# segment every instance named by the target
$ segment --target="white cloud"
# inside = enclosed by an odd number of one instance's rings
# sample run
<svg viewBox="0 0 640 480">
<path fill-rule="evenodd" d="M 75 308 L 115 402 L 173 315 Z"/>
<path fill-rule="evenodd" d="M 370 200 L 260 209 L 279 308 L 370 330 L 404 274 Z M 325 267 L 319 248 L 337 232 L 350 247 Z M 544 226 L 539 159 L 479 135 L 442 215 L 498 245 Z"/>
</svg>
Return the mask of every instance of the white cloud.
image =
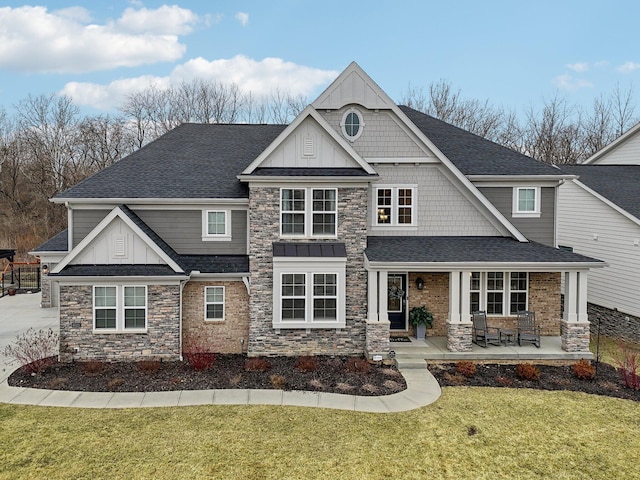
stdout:
<svg viewBox="0 0 640 480">
<path fill-rule="evenodd" d="M 632 61 L 627 61 L 622 65 L 618 67 L 617 68 L 618 71 L 624 73 L 630 73 L 636 70 L 640 69 L 640 63 L 630 62 Z"/>
<path fill-rule="evenodd" d="M 0 9 L 0 68 L 25 72 L 54 72 L 58 73 L 71 72 L 76 73 L 110 69 L 125 66 L 129 67 L 165 61 L 175 61 L 183 56 L 186 47 L 178 41 L 178 35 L 189 33 L 193 25 L 199 21 L 198 17 L 190 11 L 173 6 L 164 6 L 154 10 L 128 8 L 117 21 L 101 25 L 88 23 L 90 18 L 89 12 L 81 8 L 71 8 L 50 12 L 44 7 L 23 6 L 17 8 L 5 7 Z"/>
<path fill-rule="evenodd" d="M 575 91 L 584 88 L 592 88 L 594 85 L 590 82 L 586 80 L 581 79 L 577 79 L 568 74 L 564 74 L 554 78 L 553 82 L 555 86 L 561 90 L 571 91 Z"/>
<path fill-rule="evenodd" d="M 249 21 L 249 14 L 244 12 L 239 12 L 235 14 L 235 19 L 239 21 L 244 28 L 248 23 Z"/>
<path fill-rule="evenodd" d="M 584 62 L 580 62 L 582 63 L 567 64 L 566 67 L 576 72 L 583 72 L 587 71 L 589 67 L 588 63 Z"/>
<path fill-rule="evenodd" d="M 162 88 L 195 79 L 213 80 L 225 83 L 236 83 L 243 92 L 250 92 L 257 97 L 271 94 L 277 89 L 295 96 L 300 95 L 307 96 L 314 93 L 316 89 L 328 83 L 337 77 L 338 71 L 316 69 L 288 62 L 278 58 L 268 58 L 258 61 L 239 55 L 229 59 L 209 60 L 201 58 L 191 60 L 177 67 L 166 77 L 145 76 L 114 81 L 106 85 L 92 83 L 74 82 L 66 84 L 60 93 L 70 96 L 76 104 L 106 110 L 114 109 L 121 105 L 126 95 L 153 85 Z"/>
</svg>

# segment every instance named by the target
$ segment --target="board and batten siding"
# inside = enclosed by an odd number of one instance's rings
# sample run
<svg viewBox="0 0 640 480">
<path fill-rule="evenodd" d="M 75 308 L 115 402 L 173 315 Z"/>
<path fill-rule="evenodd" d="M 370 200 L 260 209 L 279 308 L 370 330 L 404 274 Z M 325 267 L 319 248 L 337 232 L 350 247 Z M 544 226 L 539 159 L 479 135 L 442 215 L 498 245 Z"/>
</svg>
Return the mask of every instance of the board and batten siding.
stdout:
<svg viewBox="0 0 640 480">
<path fill-rule="evenodd" d="M 640 316 L 640 245 L 635 245 L 636 240 L 640 244 L 640 226 L 577 185 L 573 182 L 566 182 L 559 189 L 558 245 L 572 247 L 575 252 L 605 261 L 609 266 L 591 270 L 588 277 L 588 302 L 630 314 L 636 316 Z"/>
<path fill-rule="evenodd" d="M 179 254 L 192 254 L 247 255 L 247 212 L 243 210 L 231 210 L 231 227 L 232 239 L 228 241 L 202 241 L 202 210 L 140 210 L 133 210 L 142 220 Z M 111 210 L 90 210 L 78 209 L 73 211 L 73 246 L 77 245 L 82 239 L 88 235 Z"/>
<path fill-rule="evenodd" d="M 640 165 L 640 134 L 635 134 L 634 136 L 615 148 L 592 163 L 594 165 Z"/>
<path fill-rule="evenodd" d="M 478 187 L 481 192 L 527 239 L 547 245 L 551 246 L 555 246 L 555 238 L 554 234 L 555 222 L 555 196 L 556 192 L 554 187 L 541 187 L 541 213 L 540 217 L 530 218 L 512 218 L 513 206 L 513 187 Z"/>
<path fill-rule="evenodd" d="M 380 165 L 375 166 L 380 178 L 371 188 L 369 202 L 370 213 L 368 221 L 368 234 L 373 236 L 410 235 L 455 236 L 473 235 L 478 236 L 495 236 L 501 234 L 477 208 L 440 170 L 445 167 L 436 164 L 406 165 Z M 417 227 L 397 227 L 375 226 L 376 200 L 375 192 L 378 185 L 409 186 L 416 186 L 418 199 L 417 204 Z"/>
</svg>

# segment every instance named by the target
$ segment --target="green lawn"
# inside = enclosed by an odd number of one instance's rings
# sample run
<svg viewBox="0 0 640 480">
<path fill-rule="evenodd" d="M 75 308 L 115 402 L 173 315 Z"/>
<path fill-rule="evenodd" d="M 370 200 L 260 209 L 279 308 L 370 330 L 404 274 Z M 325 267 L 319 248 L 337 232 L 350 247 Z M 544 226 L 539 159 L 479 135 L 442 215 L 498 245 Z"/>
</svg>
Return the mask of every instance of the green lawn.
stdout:
<svg viewBox="0 0 640 480">
<path fill-rule="evenodd" d="M 296 407 L 220 406 L 118 410 L 90 410 L 20 406 L 0 404 L 0 478 L 7 479 L 185 478 L 248 479 L 408 479 L 519 478 L 588 479 L 640 478 L 637 461 L 640 450 L 640 403 L 571 392 L 552 392 L 529 390 L 449 387 L 434 405 L 402 414 L 371 414 Z"/>
</svg>

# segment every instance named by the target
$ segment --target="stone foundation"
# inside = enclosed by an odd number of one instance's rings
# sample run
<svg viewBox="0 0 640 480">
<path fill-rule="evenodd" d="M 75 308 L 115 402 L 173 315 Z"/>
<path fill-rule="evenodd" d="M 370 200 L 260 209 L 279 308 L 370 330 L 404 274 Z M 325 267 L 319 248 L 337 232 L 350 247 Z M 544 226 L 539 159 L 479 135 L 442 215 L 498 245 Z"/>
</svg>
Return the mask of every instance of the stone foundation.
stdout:
<svg viewBox="0 0 640 480">
<path fill-rule="evenodd" d="M 387 358 L 390 348 L 389 332 L 390 322 L 370 322 L 366 321 L 366 343 L 365 354 L 367 358 L 372 359 L 374 355 L 378 354 L 383 355 L 383 358 Z"/>
<path fill-rule="evenodd" d="M 592 335 L 597 335 L 599 325 L 601 335 L 603 335 L 621 340 L 640 343 L 640 318 L 635 316 L 589 303 L 588 306 L 588 313 L 592 325 L 591 332 Z"/>
<path fill-rule="evenodd" d="M 48 275 L 41 273 L 41 305 L 40 303 L 41 308 L 49 308 L 52 306 L 51 299 L 51 291 L 52 285 Z"/>
<path fill-rule="evenodd" d="M 561 341 L 562 349 L 568 352 L 589 352 L 590 334 L 590 322 L 568 322 L 564 320 L 561 320 Z"/>
<path fill-rule="evenodd" d="M 470 352 L 472 349 L 472 323 L 448 323 L 447 348 L 449 351 L 456 352 Z"/>
</svg>

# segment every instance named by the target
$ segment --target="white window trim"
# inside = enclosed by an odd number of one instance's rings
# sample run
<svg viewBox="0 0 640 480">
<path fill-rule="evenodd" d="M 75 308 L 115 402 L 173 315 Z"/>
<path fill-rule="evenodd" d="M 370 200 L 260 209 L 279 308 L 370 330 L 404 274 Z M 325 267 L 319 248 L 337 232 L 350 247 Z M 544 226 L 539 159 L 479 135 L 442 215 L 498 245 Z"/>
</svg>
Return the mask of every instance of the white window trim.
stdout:
<svg viewBox="0 0 640 480">
<path fill-rule="evenodd" d="M 280 212 L 279 216 L 280 224 L 280 238 L 303 238 L 326 239 L 336 239 L 338 227 L 338 189 L 330 187 L 290 187 L 290 188 L 280 188 Z M 284 212 L 282 209 L 283 190 L 305 190 L 305 209 L 297 213 L 304 213 L 304 234 L 293 234 L 283 233 L 283 216 Z M 335 192 L 335 204 L 336 208 L 333 212 L 329 211 L 321 212 L 313 210 L 313 190 L 331 190 Z M 333 213 L 335 216 L 335 223 L 334 234 L 327 234 L 313 235 L 313 213 Z"/>
<path fill-rule="evenodd" d="M 529 186 L 522 186 L 520 187 L 513 187 L 513 192 L 512 215 L 513 218 L 537 218 L 541 216 L 541 187 Z M 523 211 L 519 210 L 519 192 L 522 190 L 534 190 L 535 202 L 534 211 Z"/>
<path fill-rule="evenodd" d="M 491 271 L 503 274 L 503 301 L 502 306 L 503 314 L 487 313 L 487 315 L 493 317 L 511 317 L 515 316 L 515 313 L 510 313 L 511 301 L 511 288 L 510 277 L 511 273 L 521 273 L 521 271 Z M 469 295 L 469 302 L 471 302 L 471 293 L 479 293 L 479 310 L 483 311 L 487 311 L 487 294 L 489 293 L 488 286 L 488 272 L 482 271 L 484 272 L 480 272 L 480 290 L 470 290 Z M 530 277 L 529 272 L 524 272 L 526 275 L 527 286 L 526 293 L 525 309 L 529 308 Z M 514 290 L 514 292 L 524 292 L 521 290 Z M 495 293 L 495 290 L 490 291 Z"/>
<path fill-rule="evenodd" d="M 373 226 L 381 228 L 395 228 L 413 227 L 417 226 L 417 215 L 418 211 L 417 204 L 417 185 L 377 185 L 374 190 L 373 197 Z M 391 223 L 378 223 L 378 190 L 390 189 L 391 191 L 392 202 L 391 207 Z M 399 191 L 400 189 L 411 190 L 411 194 L 413 203 L 411 206 L 411 223 L 398 223 L 400 206 L 399 203 Z"/>
<path fill-rule="evenodd" d="M 147 285 L 93 285 L 92 290 L 92 311 L 93 333 L 146 333 L 148 328 L 148 290 Z M 125 312 L 126 308 L 124 304 L 124 290 L 128 287 L 143 287 L 145 291 L 145 303 L 144 308 L 145 314 L 145 328 L 125 328 Z M 116 312 L 116 328 L 96 328 L 96 307 L 95 303 L 96 295 L 96 288 L 103 288 L 116 288 L 116 306 L 110 308 L 115 308 Z M 130 307 L 140 309 L 143 307 Z M 100 309 L 104 309 L 102 306 Z"/>
<path fill-rule="evenodd" d="M 219 285 L 204 286 L 204 321 L 208 323 L 215 323 L 224 322 L 226 318 L 226 291 L 225 286 Z M 219 304 L 219 302 L 207 302 L 207 288 L 221 288 L 222 290 L 222 318 L 207 318 L 207 306 Z"/>
<path fill-rule="evenodd" d="M 231 232 L 231 211 L 224 209 L 210 209 L 202 211 L 202 241 L 231 241 L 232 237 Z M 225 213 L 225 234 L 208 234 L 208 213 Z"/>
<path fill-rule="evenodd" d="M 273 318 L 272 325 L 274 329 L 313 329 L 344 328 L 346 324 L 346 258 L 310 258 L 276 257 L 273 263 Z M 336 321 L 313 321 L 313 274 L 336 274 L 337 294 Z M 282 279 L 283 274 L 305 274 L 305 321 L 282 321 L 281 315 L 282 301 L 281 303 Z"/>
<path fill-rule="evenodd" d="M 351 107 L 346 110 L 342 117 L 340 124 L 341 130 L 343 135 L 348 141 L 353 142 L 357 140 L 362 134 L 364 130 L 365 124 L 364 119 L 362 113 L 358 109 Z M 351 136 L 347 134 L 346 127 L 346 120 L 349 114 L 355 113 L 358 118 L 359 122 L 359 127 L 358 131 L 355 135 Z"/>
</svg>

